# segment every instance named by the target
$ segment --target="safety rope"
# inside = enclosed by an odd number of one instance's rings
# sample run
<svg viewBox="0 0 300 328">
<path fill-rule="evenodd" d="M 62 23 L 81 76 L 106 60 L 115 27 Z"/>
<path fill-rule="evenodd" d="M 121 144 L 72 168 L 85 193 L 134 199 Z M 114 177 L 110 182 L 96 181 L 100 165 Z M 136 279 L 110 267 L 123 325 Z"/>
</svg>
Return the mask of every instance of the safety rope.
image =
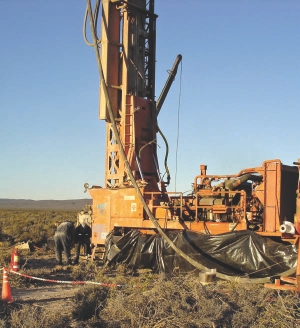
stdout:
<svg viewBox="0 0 300 328">
<path fill-rule="evenodd" d="M 95 28 L 93 13 L 91 4 L 91 0 L 87 0 L 87 12 L 90 18 L 90 26 L 92 34 L 93 41 L 93 45 L 96 57 L 99 74 L 102 81 L 104 94 L 107 101 L 107 108 L 110 119 L 112 129 L 115 137 L 128 174 L 133 186 L 134 187 L 139 198 L 147 215 L 151 221 L 154 226 L 158 231 L 163 238 L 170 246 L 175 252 L 181 256 L 186 260 L 193 266 L 201 271 L 208 271 L 209 269 L 186 254 L 176 246 L 168 236 L 164 232 L 150 210 L 146 202 L 134 177 L 123 147 L 121 141 L 112 109 L 111 104 L 110 98 L 108 92 L 107 85 L 104 76 L 99 50 Z M 262 278 L 246 278 L 238 276 L 230 276 L 217 272 L 216 276 L 221 279 L 231 281 L 247 282 L 258 283 L 265 283 L 270 281 L 270 277 Z M 295 268 L 282 273 L 284 275 L 289 275 L 295 272 L 296 268 Z"/>
<path fill-rule="evenodd" d="M 65 281 L 49 279 L 41 278 L 28 275 L 24 274 L 25 273 L 16 272 L 11 270 L 10 273 L 12 273 L 21 276 L 25 278 L 42 281 L 50 283 L 68 284 L 75 285 L 84 285 L 86 284 L 99 285 L 107 287 L 122 287 L 126 285 L 117 284 L 89 281 Z M 3 269 L 4 268 L 0 269 L 3 270 Z"/>
<path fill-rule="evenodd" d="M 41 281 L 51 283 L 65 284 L 76 285 L 98 285 L 106 287 L 124 287 L 127 285 L 123 284 L 105 283 L 101 282 L 89 281 L 79 281 L 77 280 L 73 281 L 69 281 L 49 279 L 37 277 L 18 272 L 10 270 L 9 271 L 9 272 L 23 277 L 29 279 Z M 243 282 L 247 282 L 264 283 L 269 282 L 272 277 L 260 278 L 246 278 L 240 277 L 228 276 L 229 279 L 225 279 L 231 281 Z M 293 275 L 296 271 L 296 267 L 286 271 L 281 274 L 281 276 L 289 276 Z M 272 265 L 267 268 L 277 265 L 281 263 L 276 263 Z M 4 268 L 0 268 L 0 272 L 4 270 L 6 268 L 2 267 Z M 220 274 L 216 273 L 216 276 L 220 278 Z M 257 271 L 252 273 L 256 273 L 260 271 L 261 270 L 257 270 Z M 133 286 L 136 287 L 141 287 L 139 286 Z"/>
</svg>

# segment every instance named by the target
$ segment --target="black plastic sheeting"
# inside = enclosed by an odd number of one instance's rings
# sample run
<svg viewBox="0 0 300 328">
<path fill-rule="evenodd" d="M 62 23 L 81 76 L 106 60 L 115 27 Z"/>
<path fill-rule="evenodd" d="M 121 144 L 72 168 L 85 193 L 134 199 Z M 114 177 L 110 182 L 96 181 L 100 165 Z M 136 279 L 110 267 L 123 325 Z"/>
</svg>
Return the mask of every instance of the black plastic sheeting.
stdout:
<svg viewBox="0 0 300 328">
<path fill-rule="evenodd" d="M 295 245 L 289 243 L 277 242 L 269 238 L 264 237 L 248 230 L 232 232 L 216 235 L 207 235 L 187 230 L 181 231 L 168 231 L 166 234 L 180 250 L 204 266 L 209 269 L 217 269 L 218 272 L 232 276 L 242 276 L 246 275 L 250 278 L 260 278 L 279 275 L 283 272 L 291 269 L 296 266 L 297 258 L 297 249 Z M 170 273 L 177 271 L 184 273 L 199 271 L 181 256 L 177 254 L 160 234 L 150 235 L 141 234 L 137 229 L 133 229 L 123 236 L 119 237 L 117 230 L 110 233 L 106 240 L 106 244 L 105 265 L 117 263 L 125 264 L 134 269 L 151 269 L 155 272 L 161 272 Z"/>
</svg>

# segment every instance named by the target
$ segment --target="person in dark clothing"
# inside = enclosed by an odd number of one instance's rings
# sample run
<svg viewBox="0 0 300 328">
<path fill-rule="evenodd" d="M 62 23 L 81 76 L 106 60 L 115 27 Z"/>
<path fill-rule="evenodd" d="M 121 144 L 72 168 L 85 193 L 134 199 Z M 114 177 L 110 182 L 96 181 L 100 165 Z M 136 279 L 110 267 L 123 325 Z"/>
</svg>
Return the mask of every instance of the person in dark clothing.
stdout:
<svg viewBox="0 0 300 328">
<path fill-rule="evenodd" d="M 68 265 L 72 264 L 71 257 L 71 247 L 73 246 L 75 238 L 75 227 L 73 222 L 67 220 L 59 225 L 58 226 L 54 237 L 57 263 L 62 266 L 62 251 L 63 251 L 67 261 L 67 265 Z"/>
<path fill-rule="evenodd" d="M 85 222 L 83 222 L 77 226 L 75 230 L 75 253 L 74 264 L 78 264 L 79 260 L 80 250 L 83 245 L 84 250 L 84 254 L 87 258 L 91 254 L 90 239 L 92 235 L 92 232 L 90 226 Z"/>
</svg>

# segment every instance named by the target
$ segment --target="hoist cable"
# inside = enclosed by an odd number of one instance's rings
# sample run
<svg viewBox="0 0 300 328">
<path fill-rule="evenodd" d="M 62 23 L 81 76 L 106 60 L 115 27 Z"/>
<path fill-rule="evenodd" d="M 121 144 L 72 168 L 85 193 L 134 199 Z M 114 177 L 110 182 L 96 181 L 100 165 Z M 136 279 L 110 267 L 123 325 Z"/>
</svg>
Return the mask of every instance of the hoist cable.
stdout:
<svg viewBox="0 0 300 328">
<path fill-rule="evenodd" d="M 176 146 L 176 150 L 175 155 L 176 153 L 175 166 L 175 193 L 177 190 L 176 191 L 177 177 L 178 159 L 179 140 L 180 130 L 180 115 L 181 97 L 182 78 L 182 62 L 181 60 L 180 67 L 180 82 L 179 95 L 178 102 L 177 121 L 177 133 Z"/>
<path fill-rule="evenodd" d="M 158 116 L 162 107 L 166 97 L 174 80 L 177 73 L 178 66 L 182 59 L 182 55 L 180 53 L 176 58 L 172 68 L 169 72 L 168 70 L 169 75 L 167 80 L 160 95 L 157 100 L 156 104 L 156 108 L 157 116 Z M 167 140 L 162 132 L 159 127 L 157 122 L 157 130 L 160 134 L 165 144 L 166 148 L 164 163 L 165 169 L 165 174 L 167 174 L 167 180 L 166 184 L 169 185 L 170 183 L 170 179 L 171 179 L 169 170 L 167 162 L 168 161 L 169 147 Z"/>
</svg>

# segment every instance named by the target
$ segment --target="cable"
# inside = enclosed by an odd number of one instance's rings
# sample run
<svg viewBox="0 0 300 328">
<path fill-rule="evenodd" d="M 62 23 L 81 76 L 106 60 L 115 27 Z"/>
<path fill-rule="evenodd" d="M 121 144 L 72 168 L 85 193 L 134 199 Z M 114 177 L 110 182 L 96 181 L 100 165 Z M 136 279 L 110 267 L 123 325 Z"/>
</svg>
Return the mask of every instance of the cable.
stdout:
<svg viewBox="0 0 300 328">
<path fill-rule="evenodd" d="M 170 181 L 170 174 L 169 169 L 167 163 L 169 151 L 169 146 L 167 140 L 164 135 L 162 131 L 160 129 L 158 125 L 157 124 L 157 129 L 165 143 L 166 149 L 164 163 L 165 168 L 167 175 L 167 185 L 169 185 Z"/>
<path fill-rule="evenodd" d="M 180 73 L 180 84 L 179 99 L 177 115 L 177 134 L 176 147 L 176 151 L 175 168 L 175 191 L 176 193 L 177 183 L 177 176 L 178 158 L 179 138 L 180 126 L 180 114 L 181 96 L 182 76 L 182 62 L 181 60 Z"/>
<path fill-rule="evenodd" d="M 132 183 L 147 215 L 156 229 L 175 252 L 181 256 L 196 268 L 202 271 L 205 270 L 209 270 L 205 266 L 196 261 L 179 249 L 172 241 L 164 232 L 157 221 L 154 217 L 146 203 L 144 198 L 134 177 L 123 147 L 121 141 L 113 113 L 105 79 L 104 77 L 101 60 L 97 43 L 97 39 L 91 3 L 91 0 L 87 0 L 87 11 L 90 18 L 90 26 L 94 43 L 93 42 L 93 46 L 95 51 L 98 69 L 103 85 L 104 94 L 107 101 L 107 107 L 112 129 L 119 147 L 120 152 L 124 162 L 127 172 Z M 234 281 L 240 281 L 259 283 L 269 282 L 269 278 L 255 278 L 250 279 L 233 276 L 228 276 L 217 272 L 216 276 L 221 279 L 225 280 Z M 282 274 L 288 275 L 292 269 Z"/>
<path fill-rule="evenodd" d="M 168 70 L 169 76 L 167 80 L 159 97 L 156 102 L 156 107 L 157 117 L 162 107 L 166 97 L 173 82 L 177 73 L 178 67 L 182 59 L 182 55 L 180 53 L 176 58 L 172 68 L 169 72 Z M 169 148 L 168 143 L 164 135 L 157 124 L 157 129 L 164 141 L 166 146 L 166 151 L 164 163 L 165 168 L 167 175 L 167 182 L 165 182 L 166 186 L 170 184 L 170 179 L 171 179 L 167 163 Z"/>
<path fill-rule="evenodd" d="M 93 41 L 94 41 L 93 46 L 95 51 L 100 77 L 103 83 L 103 88 L 104 92 L 107 102 L 108 113 L 110 117 L 111 125 L 114 134 L 117 142 L 119 146 L 120 152 L 123 158 L 126 169 L 132 183 L 136 191 L 138 196 L 141 201 L 146 213 L 149 217 L 155 227 L 163 237 L 176 252 L 185 258 L 192 264 L 196 267 L 201 270 L 207 270 L 207 268 L 197 262 L 193 259 L 189 257 L 179 249 L 175 245 L 168 237 L 163 231 L 156 220 L 148 207 L 133 175 L 130 165 L 128 161 L 123 147 L 121 141 L 118 131 L 113 113 L 105 79 L 104 80 L 104 76 L 99 51 L 97 44 L 97 37 L 96 37 L 94 21 L 92 13 L 92 9 L 90 0 L 87 0 L 87 8 L 88 14 L 90 18 L 90 25 L 92 33 Z"/>
</svg>

